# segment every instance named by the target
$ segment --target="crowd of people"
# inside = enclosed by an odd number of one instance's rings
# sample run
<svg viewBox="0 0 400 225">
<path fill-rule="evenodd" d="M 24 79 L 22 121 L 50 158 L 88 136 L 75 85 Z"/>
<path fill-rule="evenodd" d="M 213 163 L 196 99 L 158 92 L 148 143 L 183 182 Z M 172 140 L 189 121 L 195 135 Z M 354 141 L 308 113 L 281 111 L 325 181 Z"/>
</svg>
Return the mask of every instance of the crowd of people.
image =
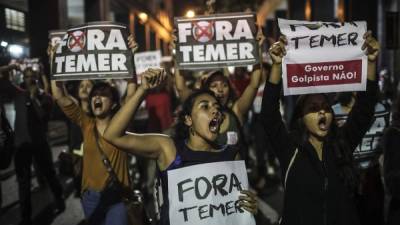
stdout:
<svg viewBox="0 0 400 225">
<path fill-rule="evenodd" d="M 22 224 L 32 224 L 31 182 L 32 172 L 31 167 L 34 163 L 35 172 L 44 178 L 54 196 L 56 214 L 65 211 L 65 197 L 53 163 L 51 150 L 47 138 L 47 128 L 55 103 L 67 117 L 70 153 L 82 158 L 81 170 L 74 173 L 76 195 L 81 198 L 83 213 L 88 224 L 128 224 L 130 208 L 124 203 L 125 191 L 133 185 L 144 194 L 143 202 L 157 209 L 148 215 L 159 224 L 169 225 L 168 171 L 189 166 L 222 161 L 245 160 L 247 168 L 256 175 L 250 177 L 250 190 L 241 190 L 237 207 L 256 215 L 258 210 L 257 196 L 272 183 L 283 187 L 284 196 L 280 224 L 291 225 L 396 224 L 400 224 L 400 159 L 397 150 L 400 137 L 400 101 L 385 99 L 379 92 L 377 79 L 376 62 L 380 47 L 369 31 L 364 36 L 363 50 L 368 58 L 366 92 L 338 93 L 336 97 L 328 94 L 312 94 L 299 96 L 293 106 L 281 99 L 282 59 L 285 55 L 287 41 L 284 36 L 270 46 L 268 53 L 260 54 L 260 65 L 255 65 L 250 72 L 244 68 L 236 68 L 232 74 L 226 67 L 197 75 L 177 69 L 150 68 L 140 75 L 142 81 L 137 84 L 134 73 L 130 79 L 117 82 L 108 80 L 87 80 L 64 82 L 53 80 L 49 81 L 42 68 L 38 71 L 28 67 L 21 71 L 24 80 L 16 83 L 13 74 L 21 68 L 15 63 L 0 67 L 1 121 L 0 127 L 1 169 L 7 168 L 13 158 L 17 179 Z M 140 179 L 129 169 L 133 157 L 138 162 L 147 161 L 140 166 Z M 261 51 L 269 45 L 260 31 L 256 37 Z M 139 48 L 132 35 L 128 39 L 129 50 L 134 54 Z M 55 49 L 53 45 L 49 46 L 50 68 Z M 288 120 L 284 109 L 291 107 L 293 113 Z M 6 110 L 12 105 L 15 116 L 7 115 Z M 143 219 L 140 224 L 151 223 Z M 268 54 L 270 61 L 262 57 Z M 156 197 L 153 204 L 153 191 Z M 120 88 L 122 82 L 126 88 Z M 156 169 L 151 169 L 152 162 Z M 145 98 L 146 105 L 141 104 Z"/>
</svg>

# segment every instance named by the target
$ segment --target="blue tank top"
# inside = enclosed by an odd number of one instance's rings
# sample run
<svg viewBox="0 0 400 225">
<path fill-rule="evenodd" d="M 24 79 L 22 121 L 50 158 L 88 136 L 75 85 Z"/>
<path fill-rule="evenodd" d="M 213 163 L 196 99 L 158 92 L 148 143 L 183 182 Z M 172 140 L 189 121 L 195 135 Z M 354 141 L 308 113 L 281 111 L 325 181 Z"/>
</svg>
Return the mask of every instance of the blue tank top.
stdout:
<svg viewBox="0 0 400 225">
<path fill-rule="evenodd" d="M 171 170 L 185 167 L 199 164 L 216 162 L 229 161 L 233 161 L 238 153 L 237 147 L 230 145 L 226 145 L 217 151 L 210 152 L 206 151 L 195 151 L 186 146 L 186 141 L 175 141 L 175 145 L 177 150 L 176 156 L 174 160 L 168 167 L 168 168 L 162 171 L 157 167 L 158 177 L 156 187 L 157 202 L 160 214 L 160 219 L 157 224 L 160 225 L 170 225 L 169 220 L 169 210 L 168 187 L 168 171 Z M 159 192 L 161 187 L 161 193 Z"/>
</svg>

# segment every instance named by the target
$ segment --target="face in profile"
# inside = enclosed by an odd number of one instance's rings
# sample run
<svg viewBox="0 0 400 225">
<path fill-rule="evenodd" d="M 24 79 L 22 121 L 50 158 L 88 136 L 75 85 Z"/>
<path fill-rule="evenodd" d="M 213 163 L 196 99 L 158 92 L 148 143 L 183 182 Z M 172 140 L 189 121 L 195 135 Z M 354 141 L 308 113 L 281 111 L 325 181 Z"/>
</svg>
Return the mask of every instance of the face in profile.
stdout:
<svg viewBox="0 0 400 225">
<path fill-rule="evenodd" d="M 96 89 L 98 90 L 94 90 L 92 96 L 90 100 L 90 105 L 94 116 L 100 118 L 104 118 L 110 115 L 112 108 L 116 106 L 116 103 L 113 102 L 112 92 L 110 88 L 111 87 L 104 87 L 100 88 Z"/>
<path fill-rule="evenodd" d="M 314 94 L 316 95 L 311 95 L 307 97 L 304 104 L 302 113 L 303 115 L 303 122 L 309 134 L 314 136 L 318 138 L 324 138 L 328 133 L 332 123 L 333 117 L 332 111 L 329 103 L 325 97 L 320 94 Z"/>
<path fill-rule="evenodd" d="M 93 82 L 89 80 L 82 80 L 79 84 L 78 96 L 81 101 L 88 101 L 89 94 L 93 86 Z"/>
<path fill-rule="evenodd" d="M 219 132 L 220 126 L 223 120 L 222 114 L 220 110 L 220 104 L 215 97 L 205 93 L 200 95 L 195 99 L 191 114 L 190 116 L 186 116 L 185 121 L 186 125 L 193 128 L 194 133 L 209 142 L 213 142 L 217 137 Z"/>
</svg>

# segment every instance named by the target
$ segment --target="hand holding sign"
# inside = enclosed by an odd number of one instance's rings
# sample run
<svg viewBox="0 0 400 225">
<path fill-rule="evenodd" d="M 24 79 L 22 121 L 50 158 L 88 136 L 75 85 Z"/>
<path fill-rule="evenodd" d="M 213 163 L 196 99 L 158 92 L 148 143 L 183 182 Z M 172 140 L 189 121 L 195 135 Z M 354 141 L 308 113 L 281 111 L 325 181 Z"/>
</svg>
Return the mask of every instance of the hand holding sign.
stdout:
<svg viewBox="0 0 400 225">
<path fill-rule="evenodd" d="M 138 43 L 135 40 L 134 36 L 131 33 L 128 37 L 128 46 L 131 50 L 133 55 L 134 54 L 135 54 L 139 47 Z"/>
<path fill-rule="evenodd" d="M 374 63 L 378 55 L 380 49 L 380 45 L 376 39 L 372 37 L 371 31 L 369 31 L 365 33 L 363 37 L 365 40 L 364 44 L 362 46 L 362 50 L 365 50 L 368 57 L 368 60 Z"/>
<path fill-rule="evenodd" d="M 336 22 L 304 21 L 278 19 L 279 26 L 281 33 L 287 37 L 288 44 L 286 49 L 287 53 L 282 61 L 282 75 L 284 91 L 284 95 L 336 92 L 341 91 L 364 91 L 366 87 L 367 71 L 372 71 L 367 66 L 368 58 L 362 50 L 363 38 L 362 38 L 366 31 L 367 24 L 363 21 L 346 22 L 340 23 Z M 371 54 L 372 60 L 376 57 Z M 372 40 L 369 38 L 368 43 Z"/>
<path fill-rule="evenodd" d="M 258 204 L 256 198 L 256 194 L 253 193 L 253 192 L 246 190 L 242 190 L 240 193 L 244 195 L 239 196 L 239 201 L 240 199 L 239 206 L 241 207 L 249 212 L 253 214 L 257 214 L 258 208 Z"/>
</svg>

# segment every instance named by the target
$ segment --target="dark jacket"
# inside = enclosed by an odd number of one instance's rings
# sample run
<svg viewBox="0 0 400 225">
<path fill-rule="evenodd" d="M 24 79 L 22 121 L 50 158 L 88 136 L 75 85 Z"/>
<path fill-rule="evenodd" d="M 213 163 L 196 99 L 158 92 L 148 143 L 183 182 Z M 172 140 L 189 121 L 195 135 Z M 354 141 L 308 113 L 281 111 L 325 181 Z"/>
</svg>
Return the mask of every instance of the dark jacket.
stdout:
<svg viewBox="0 0 400 225">
<path fill-rule="evenodd" d="M 35 99 L 31 99 L 28 91 L 15 86 L 5 79 L 0 79 L 0 96 L 7 96 L 5 97 L 14 101 L 15 110 L 16 114 L 14 127 L 15 137 L 15 147 L 18 147 L 25 143 L 36 143 L 43 144 L 47 143 L 46 133 L 47 131 L 47 124 L 50 116 L 52 105 L 52 98 L 41 90 L 39 92 Z"/>
<path fill-rule="evenodd" d="M 388 212 L 387 224 L 390 225 L 400 224 L 400 162 L 400 128 L 396 126 L 392 125 L 386 130 L 383 138 L 384 158 L 384 174 L 386 186 L 391 196 Z"/>
<path fill-rule="evenodd" d="M 2 103 L 0 103 L 0 108 L 1 106 L 0 113 L 1 124 L 0 129 L 0 141 L 0 169 L 5 169 L 9 167 L 12 159 L 12 157 L 14 150 L 14 134 L 12 129 L 5 115 L 5 112 Z"/>
<path fill-rule="evenodd" d="M 279 160 L 281 165 L 284 179 L 290 163 L 291 165 L 286 180 L 284 206 L 281 224 L 288 225 L 357 225 L 359 222 L 354 202 L 348 190 L 338 175 L 338 169 L 333 151 L 328 142 L 323 144 L 323 159 L 320 161 L 315 150 L 312 145 L 308 142 L 300 146 L 296 145 L 293 137 L 289 135 L 281 116 L 279 109 L 279 102 L 281 85 L 275 85 L 268 82 L 264 91 L 261 115 L 261 121 Z M 372 118 L 376 101 L 376 82 L 368 82 L 367 87 L 367 92 L 360 92 L 356 102 L 346 124 L 338 130 L 352 150 L 354 150 L 368 129 Z"/>
</svg>

